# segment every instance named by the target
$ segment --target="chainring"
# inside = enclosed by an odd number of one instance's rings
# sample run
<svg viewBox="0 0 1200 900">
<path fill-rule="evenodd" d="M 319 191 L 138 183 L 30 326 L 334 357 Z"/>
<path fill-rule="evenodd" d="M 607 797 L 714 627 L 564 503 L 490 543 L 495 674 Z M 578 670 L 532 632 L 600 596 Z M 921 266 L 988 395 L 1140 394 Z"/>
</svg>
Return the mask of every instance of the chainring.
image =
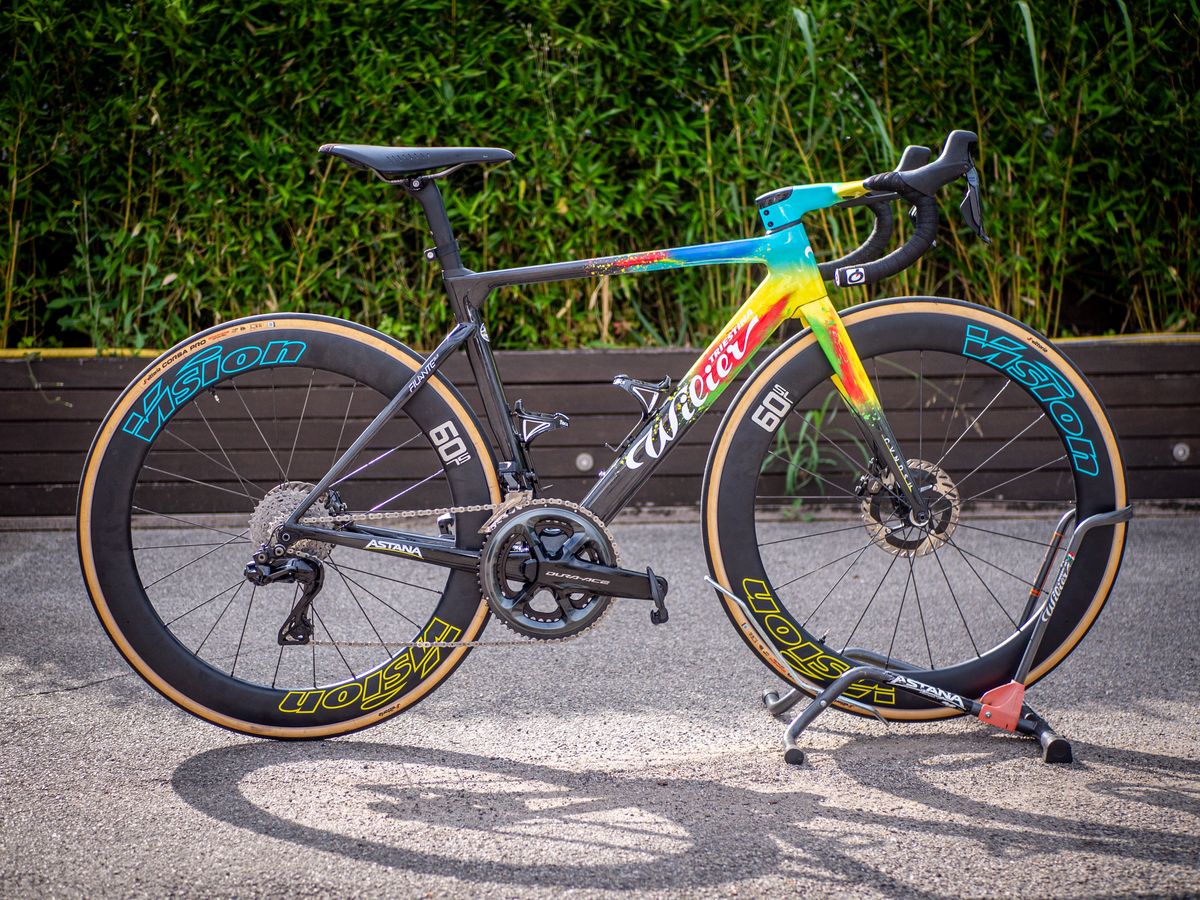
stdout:
<svg viewBox="0 0 1200 900">
<path fill-rule="evenodd" d="M 612 536 L 601 519 L 577 504 L 538 498 L 506 512 L 494 522 L 481 553 L 479 572 L 480 585 L 492 611 L 506 626 L 520 634 L 543 640 L 555 640 L 569 638 L 594 625 L 608 609 L 613 598 L 579 590 L 565 590 L 537 584 L 523 573 L 531 558 L 530 542 L 536 542 L 542 556 L 549 561 L 561 561 L 568 558 L 605 566 L 619 566 L 619 555 Z"/>
</svg>

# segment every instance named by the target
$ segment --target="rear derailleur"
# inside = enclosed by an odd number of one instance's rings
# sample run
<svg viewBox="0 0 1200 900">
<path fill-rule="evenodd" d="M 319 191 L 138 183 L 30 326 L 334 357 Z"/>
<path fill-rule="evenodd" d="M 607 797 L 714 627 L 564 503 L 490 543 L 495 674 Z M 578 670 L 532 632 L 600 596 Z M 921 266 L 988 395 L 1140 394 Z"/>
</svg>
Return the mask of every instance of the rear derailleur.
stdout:
<svg viewBox="0 0 1200 900">
<path fill-rule="evenodd" d="M 263 552 L 247 565 L 244 571 L 245 578 L 257 587 L 280 583 L 297 583 L 301 588 L 301 593 L 290 613 L 278 631 L 277 640 L 280 646 L 310 644 L 314 628 L 311 609 L 313 601 L 323 586 L 323 567 L 319 561 L 295 556 L 271 560 Z M 260 557 L 267 561 L 259 562 Z"/>
</svg>

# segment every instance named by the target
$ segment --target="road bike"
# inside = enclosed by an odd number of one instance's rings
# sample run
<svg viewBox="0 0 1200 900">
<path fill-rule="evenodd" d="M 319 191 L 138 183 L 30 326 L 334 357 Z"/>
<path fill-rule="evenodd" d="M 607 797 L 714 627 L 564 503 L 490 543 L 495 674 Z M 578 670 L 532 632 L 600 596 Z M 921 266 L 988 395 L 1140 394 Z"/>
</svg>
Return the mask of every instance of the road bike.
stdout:
<svg viewBox="0 0 1200 900">
<path fill-rule="evenodd" d="M 428 356 L 355 322 L 302 313 L 271 313 L 220 324 L 187 339 L 152 362 L 114 403 L 86 458 L 78 505 L 78 548 L 86 586 L 104 629 L 133 668 L 164 697 L 205 720 L 243 733 L 275 738 L 323 738 L 359 730 L 407 709 L 445 681 L 474 646 L 569 639 L 596 625 L 616 597 L 646 601 L 654 624 L 666 623 L 668 582 L 652 569 L 624 568 L 608 526 L 785 321 L 804 326 L 750 371 L 728 407 L 709 452 L 700 502 L 709 581 L 740 638 L 791 690 L 764 698 L 779 713 L 803 696 L 817 697 L 787 733 L 788 759 L 801 760 L 794 736 L 825 707 L 905 721 L 968 713 L 1007 729 L 1040 736 L 1049 756 L 1062 756 L 1064 744 L 1024 702 L 1024 689 L 1055 668 L 1087 633 L 1108 597 L 1121 561 L 1129 509 L 1117 436 L 1089 382 L 1049 340 L 1009 317 L 962 301 L 933 297 L 889 298 L 836 311 L 826 288 L 875 283 L 910 266 L 935 243 L 938 190 L 965 178 L 962 212 L 969 228 L 986 241 L 971 131 L 954 131 L 935 160 L 927 147 L 908 147 L 896 169 L 854 182 L 799 185 L 771 191 L 756 199 L 764 233 L 747 239 L 491 271 L 465 268 L 438 184 L 462 166 L 506 162 L 514 155 L 499 148 L 407 148 L 330 144 L 319 151 L 368 171 L 419 201 L 456 324 Z M 482 311 L 501 287 L 719 264 L 763 265 L 765 277 L 684 376 L 655 382 L 617 375 L 612 382 L 637 402 L 640 416 L 580 503 L 556 499 L 540 486 L 531 444 L 570 420 L 509 402 L 493 354 Z M 817 209 L 869 207 L 874 225 L 865 243 L 841 259 L 817 263 L 802 220 Z M 441 369 L 464 348 L 483 408 L 482 421 Z M 888 254 L 897 202 L 909 211 L 906 241 Z M 516 633 L 506 641 L 482 640 L 490 616 Z"/>
</svg>

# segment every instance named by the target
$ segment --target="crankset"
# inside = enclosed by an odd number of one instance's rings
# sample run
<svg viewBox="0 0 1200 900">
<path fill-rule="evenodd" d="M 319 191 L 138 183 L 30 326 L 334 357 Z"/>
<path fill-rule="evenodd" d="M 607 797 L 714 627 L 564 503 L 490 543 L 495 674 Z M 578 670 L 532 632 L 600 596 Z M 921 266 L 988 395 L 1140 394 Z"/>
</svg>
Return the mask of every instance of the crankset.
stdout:
<svg viewBox="0 0 1200 900">
<path fill-rule="evenodd" d="M 648 569 L 645 573 L 621 568 L 614 540 L 603 522 L 582 507 L 561 501 L 535 500 L 502 514 L 494 523 L 481 554 L 479 573 L 481 588 L 494 614 L 507 626 L 521 634 L 542 639 L 568 638 L 597 623 L 614 597 L 651 600 L 656 605 L 650 616 L 656 625 L 668 621 L 665 599 L 668 583 Z"/>
</svg>

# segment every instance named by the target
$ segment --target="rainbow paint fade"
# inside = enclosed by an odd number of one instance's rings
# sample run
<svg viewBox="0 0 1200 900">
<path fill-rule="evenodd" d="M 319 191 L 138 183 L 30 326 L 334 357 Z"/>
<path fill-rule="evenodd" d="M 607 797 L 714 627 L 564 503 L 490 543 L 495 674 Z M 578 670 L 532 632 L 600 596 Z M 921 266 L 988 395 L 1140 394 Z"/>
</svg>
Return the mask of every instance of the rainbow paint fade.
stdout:
<svg viewBox="0 0 1200 900">
<path fill-rule="evenodd" d="M 585 264 L 591 276 L 623 275 L 705 265 L 755 263 L 767 266 L 767 275 L 676 387 L 670 402 L 662 408 L 648 429 L 637 437 L 619 461 L 620 467 L 636 469 L 659 456 L 704 411 L 712 405 L 784 319 L 798 317 L 812 327 L 834 370 L 833 383 L 853 408 L 868 419 L 879 419 L 881 412 L 878 399 L 830 301 L 813 252 L 799 216 L 866 193 L 861 181 L 841 184 L 821 184 L 793 187 L 787 197 L 787 212 L 797 223 L 755 238 L 594 259 Z"/>
</svg>

